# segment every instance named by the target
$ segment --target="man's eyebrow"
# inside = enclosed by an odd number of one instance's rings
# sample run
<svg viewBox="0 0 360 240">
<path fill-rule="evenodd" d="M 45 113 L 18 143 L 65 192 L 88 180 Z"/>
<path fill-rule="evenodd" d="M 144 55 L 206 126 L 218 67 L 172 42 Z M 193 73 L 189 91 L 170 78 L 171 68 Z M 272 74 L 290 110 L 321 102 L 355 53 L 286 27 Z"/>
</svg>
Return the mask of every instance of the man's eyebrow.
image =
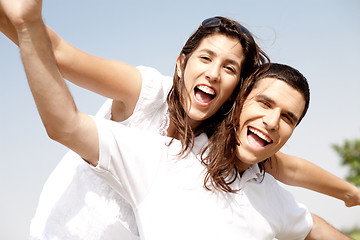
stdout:
<svg viewBox="0 0 360 240">
<path fill-rule="evenodd" d="M 262 94 L 258 94 L 260 95 L 256 95 L 255 98 L 255 99 L 260 100 L 264 100 L 270 103 L 271 103 L 275 104 L 276 102 L 272 99 L 266 95 Z"/>
<path fill-rule="evenodd" d="M 260 95 L 255 96 L 255 99 L 260 100 L 265 100 L 265 101 L 270 103 L 272 104 L 276 104 L 276 102 L 274 100 L 267 96 L 263 94 L 258 94 Z M 292 119 L 294 124 L 296 124 L 297 123 L 299 119 L 298 118 L 294 113 L 290 111 L 286 111 L 286 114 Z"/>
<path fill-rule="evenodd" d="M 210 49 L 206 48 L 202 48 L 204 49 L 199 49 L 199 52 L 204 52 L 210 54 L 208 55 L 216 56 L 216 53 Z"/>
</svg>

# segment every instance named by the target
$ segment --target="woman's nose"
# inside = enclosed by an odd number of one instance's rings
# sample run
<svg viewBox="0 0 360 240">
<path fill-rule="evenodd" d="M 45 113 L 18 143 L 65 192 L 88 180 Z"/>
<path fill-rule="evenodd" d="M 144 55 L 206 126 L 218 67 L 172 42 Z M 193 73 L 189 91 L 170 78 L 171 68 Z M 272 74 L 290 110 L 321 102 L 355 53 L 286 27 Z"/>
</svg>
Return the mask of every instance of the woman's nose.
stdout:
<svg viewBox="0 0 360 240">
<path fill-rule="evenodd" d="M 220 66 L 218 64 L 214 63 L 213 64 L 209 64 L 207 69 L 206 72 L 206 77 L 209 79 L 207 80 L 214 81 L 218 81 L 220 78 Z"/>
</svg>

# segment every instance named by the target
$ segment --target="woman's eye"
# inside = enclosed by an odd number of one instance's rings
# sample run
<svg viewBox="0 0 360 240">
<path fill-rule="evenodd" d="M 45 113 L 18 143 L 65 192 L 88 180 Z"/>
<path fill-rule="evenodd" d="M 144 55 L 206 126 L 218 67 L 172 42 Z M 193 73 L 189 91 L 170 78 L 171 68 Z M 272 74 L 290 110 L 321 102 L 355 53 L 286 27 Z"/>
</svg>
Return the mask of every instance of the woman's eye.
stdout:
<svg viewBox="0 0 360 240">
<path fill-rule="evenodd" d="M 233 73 L 237 73 L 236 72 L 235 68 L 229 66 L 225 66 L 225 70 L 226 69 L 231 72 Z"/>
<path fill-rule="evenodd" d="M 207 61 L 211 61 L 211 58 L 207 56 L 201 56 L 200 58 L 203 60 Z"/>
</svg>

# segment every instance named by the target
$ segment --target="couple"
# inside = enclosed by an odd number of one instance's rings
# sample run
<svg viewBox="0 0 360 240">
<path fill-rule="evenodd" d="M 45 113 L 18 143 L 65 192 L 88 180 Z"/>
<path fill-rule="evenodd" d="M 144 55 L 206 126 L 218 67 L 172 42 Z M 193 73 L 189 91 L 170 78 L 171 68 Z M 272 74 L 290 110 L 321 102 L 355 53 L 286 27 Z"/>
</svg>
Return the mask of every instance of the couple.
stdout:
<svg viewBox="0 0 360 240">
<path fill-rule="evenodd" d="M 234 22 L 223 18 L 214 18 L 204 22 L 188 41 L 179 56 L 173 84 L 155 70 L 142 67 L 137 69 L 120 62 L 115 71 L 105 71 L 105 80 L 117 75 L 125 80 L 114 89 L 108 89 L 109 96 L 114 99 L 111 109 L 111 119 L 116 121 L 128 119 L 126 124 L 134 128 L 146 128 L 140 133 L 118 124 L 90 117 L 78 111 L 57 68 L 41 17 L 41 2 L 1 0 L 2 5 L 12 25 L 16 27 L 17 33 L 8 36 L 19 43 L 26 73 L 40 114 L 50 137 L 69 147 L 95 167 L 94 172 L 104 179 L 132 205 L 139 224 L 140 236 L 152 239 L 189 238 L 188 234 L 195 238 L 209 238 L 218 239 L 217 234 L 257 239 L 270 239 L 274 237 L 289 239 L 303 238 L 309 233 L 309 239 L 313 239 L 321 227 L 328 226 L 315 216 L 312 230 L 312 219 L 305 207 L 298 204 L 280 188 L 270 175 L 264 175 L 260 169 L 265 169 L 269 172 L 283 174 L 287 170 L 270 168 L 270 164 L 256 164 L 272 156 L 274 163 L 286 160 L 290 157 L 277 152 L 286 141 L 305 113 L 308 105 L 308 95 L 286 81 L 297 80 L 306 86 L 306 80 L 295 69 L 282 65 L 265 65 L 257 70 L 265 61 L 266 57 L 259 49 L 246 29 Z M 70 79 L 73 68 L 85 66 L 69 64 L 67 68 L 58 63 L 64 76 Z M 111 62 L 104 61 L 97 67 L 113 70 Z M 163 136 L 155 136 L 151 133 L 160 129 Z M 89 80 L 100 77 L 94 73 Z M 339 233 L 332 229 L 331 237 Z M 88 58 L 95 62 L 97 58 Z M 117 237 L 112 235 L 108 239 Z"/>
</svg>

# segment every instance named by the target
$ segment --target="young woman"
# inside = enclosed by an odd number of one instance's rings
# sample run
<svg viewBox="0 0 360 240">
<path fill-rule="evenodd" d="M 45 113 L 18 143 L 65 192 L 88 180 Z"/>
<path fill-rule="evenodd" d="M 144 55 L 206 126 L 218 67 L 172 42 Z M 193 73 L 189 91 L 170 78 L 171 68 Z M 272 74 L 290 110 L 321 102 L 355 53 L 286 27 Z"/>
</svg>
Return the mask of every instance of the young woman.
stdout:
<svg viewBox="0 0 360 240">
<path fill-rule="evenodd" d="M 194 143 L 194 135 L 204 131 L 210 135 L 230 110 L 242 80 L 250 76 L 258 66 L 266 62 L 267 57 L 258 47 L 249 33 L 245 28 L 233 21 L 220 17 L 216 17 L 205 21 L 186 43 L 177 60 L 173 83 L 153 69 L 143 67 L 135 68 L 124 63 L 100 58 L 85 53 L 71 46 L 60 38 L 52 31 L 48 30 L 57 62 L 63 75 L 72 82 L 108 97 L 114 99 L 111 108 L 111 119 L 115 121 L 126 120 L 125 125 L 170 136 L 179 139 L 183 145 L 181 153 L 185 154 L 190 151 Z M 81 180 L 84 174 L 92 174 L 85 168 L 81 168 L 82 164 L 74 162 L 72 168 L 76 172 L 68 176 L 68 182 L 61 188 L 57 187 L 55 201 L 50 203 L 51 207 L 41 210 L 42 200 L 40 200 L 38 215 L 42 220 L 34 220 L 33 225 L 41 225 L 39 232 L 47 224 L 47 233 L 52 231 L 49 227 L 49 223 L 54 223 L 54 218 L 58 221 L 53 228 L 60 232 L 64 230 L 57 226 L 69 222 L 71 214 L 61 218 L 56 209 L 66 209 L 60 202 L 67 202 L 72 204 L 71 211 L 76 215 L 80 209 L 86 209 L 84 202 L 87 193 L 94 192 L 101 198 L 116 199 L 111 191 L 94 176 L 91 181 L 87 178 Z M 309 186 L 307 182 L 296 182 L 304 179 L 292 178 L 293 166 L 307 166 L 313 169 L 313 165 L 298 165 L 302 160 L 278 153 L 279 166 L 286 170 L 272 168 L 285 183 L 295 181 L 295 185 L 299 185 L 315 189 L 321 182 L 313 181 Z M 64 178 L 69 171 L 68 167 L 66 171 L 60 167 L 54 172 L 42 195 L 54 195 L 48 189 L 54 189 L 54 182 L 64 182 Z M 18 36 L 3 14 L 2 31 L 16 43 Z M 119 215 L 112 218 L 111 222 L 121 223 L 128 218 Z M 76 185 L 84 190 L 82 195 L 71 195 L 68 190 L 76 191 Z M 84 224 L 87 215 L 82 212 L 76 222 Z M 122 204 L 122 199 L 117 199 L 111 207 Z M 287 168 L 288 159 L 292 159 L 296 163 Z M 348 200 L 334 190 L 336 196 L 344 200 Z M 349 193 L 349 186 L 342 182 L 344 187 Z M 108 203 L 104 203 L 105 208 L 109 209 Z M 76 158 L 70 154 L 67 158 Z M 69 195 L 74 201 L 68 201 Z M 238 45 L 236 50 L 231 47 Z M 335 186 L 329 186 L 332 191 Z M 221 33 L 214 37 L 214 33 Z M 87 229 L 92 229 L 88 224 Z"/>
</svg>

